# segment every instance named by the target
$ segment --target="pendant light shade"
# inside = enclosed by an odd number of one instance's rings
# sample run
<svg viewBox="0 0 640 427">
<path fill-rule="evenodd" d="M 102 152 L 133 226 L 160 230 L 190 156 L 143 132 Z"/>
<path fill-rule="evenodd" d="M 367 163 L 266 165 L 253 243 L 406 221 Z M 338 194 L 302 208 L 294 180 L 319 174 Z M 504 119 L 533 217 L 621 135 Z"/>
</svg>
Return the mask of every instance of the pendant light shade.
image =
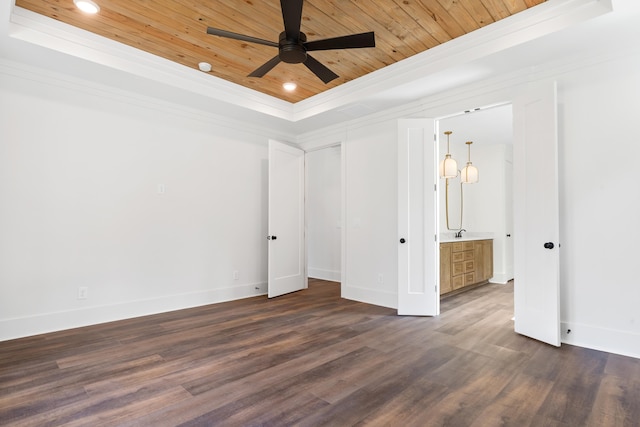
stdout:
<svg viewBox="0 0 640 427">
<path fill-rule="evenodd" d="M 457 163 L 451 156 L 449 148 L 449 138 L 452 131 L 443 132 L 447 135 L 447 153 L 444 158 L 440 163 L 439 173 L 441 178 L 455 178 L 458 174 L 458 170 Z"/>
<path fill-rule="evenodd" d="M 461 172 L 461 182 L 468 184 L 477 183 L 479 179 L 478 169 L 472 165 L 470 158 L 470 149 L 472 142 L 468 140 L 466 143 L 468 147 L 468 161 L 466 165 Z"/>
</svg>

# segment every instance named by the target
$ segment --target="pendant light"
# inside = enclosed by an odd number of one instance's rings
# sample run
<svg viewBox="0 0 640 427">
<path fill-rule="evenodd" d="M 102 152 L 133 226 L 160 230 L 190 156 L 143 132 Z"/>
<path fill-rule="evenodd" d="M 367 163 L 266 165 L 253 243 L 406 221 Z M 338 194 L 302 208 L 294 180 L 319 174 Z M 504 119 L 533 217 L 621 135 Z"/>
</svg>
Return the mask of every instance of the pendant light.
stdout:
<svg viewBox="0 0 640 427">
<path fill-rule="evenodd" d="M 473 141 L 467 141 L 466 143 L 468 147 L 468 161 L 466 165 L 461 172 L 461 182 L 469 184 L 473 183 L 477 183 L 479 178 L 478 175 L 478 169 L 472 165 L 470 158 L 470 148 Z"/>
<path fill-rule="evenodd" d="M 449 138 L 452 131 L 445 131 L 444 134 L 447 135 L 447 153 L 444 158 L 440 163 L 440 170 L 439 168 L 441 178 L 455 178 L 458 174 L 457 162 L 453 159 L 451 157 L 449 146 Z"/>
</svg>

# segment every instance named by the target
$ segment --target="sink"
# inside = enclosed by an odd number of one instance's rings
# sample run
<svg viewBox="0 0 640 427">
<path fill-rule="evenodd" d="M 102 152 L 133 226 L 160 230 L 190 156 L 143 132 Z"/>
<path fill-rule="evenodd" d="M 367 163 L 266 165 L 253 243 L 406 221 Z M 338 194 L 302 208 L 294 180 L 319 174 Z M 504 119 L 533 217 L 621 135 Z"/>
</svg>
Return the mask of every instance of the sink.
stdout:
<svg viewBox="0 0 640 427">
<path fill-rule="evenodd" d="M 456 238 L 455 236 L 456 232 L 447 231 L 449 232 L 442 232 L 439 234 L 440 242 L 444 243 L 448 242 L 477 240 L 492 239 L 495 237 L 495 233 L 491 232 L 463 232 L 462 238 Z"/>
</svg>

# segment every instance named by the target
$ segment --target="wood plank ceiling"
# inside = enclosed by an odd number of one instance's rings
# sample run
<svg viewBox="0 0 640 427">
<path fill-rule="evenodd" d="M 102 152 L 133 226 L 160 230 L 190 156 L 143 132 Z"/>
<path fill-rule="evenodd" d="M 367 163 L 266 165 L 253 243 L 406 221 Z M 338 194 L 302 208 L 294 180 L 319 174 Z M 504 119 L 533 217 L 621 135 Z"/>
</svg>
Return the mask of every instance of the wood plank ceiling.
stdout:
<svg viewBox="0 0 640 427">
<path fill-rule="evenodd" d="M 369 31 L 375 31 L 376 48 L 322 51 L 312 52 L 313 57 L 341 76 L 326 85 L 302 64 L 281 63 L 260 79 L 246 76 L 277 54 L 277 48 L 209 35 L 205 32 L 209 26 L 276 42 L 283 27 L 280 1 L 273 0 L 93 0 L 101 7 L 98 15 L 89 15 L 78 10 L 72 0 L 15 0 L 18 6 L 195 69 L 203 61 L 212 64 L 211 75 L 261 92 L 294 103 L 355 79 L 539 4 L 547 0 L 306 0 L 303 7 L 302 30 L 310 41 Z M 297 83 L 298 87 L 294 92 L 286 92 L 281 85 L 289 81 Z"/>
</svg>

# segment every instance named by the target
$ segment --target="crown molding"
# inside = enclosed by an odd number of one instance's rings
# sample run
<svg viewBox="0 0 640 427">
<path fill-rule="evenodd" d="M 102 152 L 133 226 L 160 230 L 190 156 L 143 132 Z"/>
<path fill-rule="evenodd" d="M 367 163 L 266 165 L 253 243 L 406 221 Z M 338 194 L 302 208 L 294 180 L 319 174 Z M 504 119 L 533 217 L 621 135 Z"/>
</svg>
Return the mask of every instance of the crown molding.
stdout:
<svg viewBox="0 0 640 427">
<path fill-rule="evenodd" d="M 0 76 L 6 76 L 52 87 L 56 87 L 68 91 L 85 94 L 96 98 L 109 100 L 120 103 L 138 106 L 174 117 L 179 117 L 201 123 L 205 126 L 213 126 L 221 131 L 224 129 L 231 134 L 241 133 L 264 139 L 264 135 L 269 135 L 284 140 L 295 140 L 295 135 L 282 126 L 261 126 L 240 118 L 236 119 L 227 116 L 214 114 L 183 104 L 178 104 L 171 102 L 107 85 L 65 74 L 59 73 L 6 59 L 0 57 Z"/>
<path fill-rule="evenodd" d="M 224 102 L 289 121 L 293 121 L 293 105 L 287 102 L 182 65 L 129 46 L 55 20 L 22 8 L 14 6 L 10 19 L 8 32 L 10 37 L 37 45 L 138 76 L 214 99 L 219 102 Z"/>
<path fill-rule="evenodd" d="M 320 113 L 354 103 L 360 102 L 374 92 L 383 92 L 432 75 L 436 75 L 443 70 L 462 65 L 550 34 L 612 11 L 611 0 L 550 0 L 539 5 L 489 25 L 374 72 L 308 99 L 295 104 L 293 121 L 298 121 Z M 421 88 L 415 87 L 415 91 L 418 95 Z M 476 76 L 461 76 L 462 79 Z"/>
</svg>

